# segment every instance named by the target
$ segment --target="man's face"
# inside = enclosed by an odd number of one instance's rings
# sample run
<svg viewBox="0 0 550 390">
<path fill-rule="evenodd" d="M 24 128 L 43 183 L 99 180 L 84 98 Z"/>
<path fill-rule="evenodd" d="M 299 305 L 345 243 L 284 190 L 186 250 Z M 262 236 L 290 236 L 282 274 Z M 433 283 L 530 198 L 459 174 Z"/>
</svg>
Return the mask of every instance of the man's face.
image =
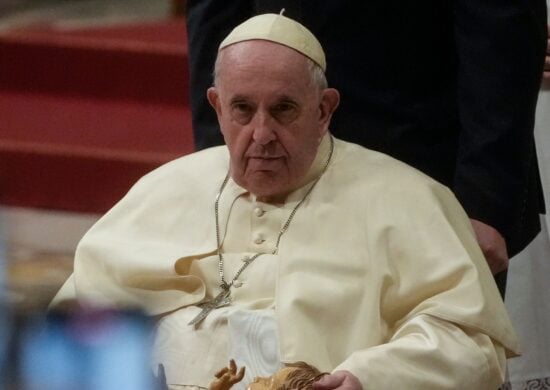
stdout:
<svg viewBox="0 0 550 390">
<path fill-rule="evenodd" d="M 221 50 L 217 86 L 208 90 L 208 99 L 216 111 L 222 132 L 230 153 L 231 163 L 231 175 L 235 182 L 260 197 L 268 200 L 282 196 L 297 188 L 309 169 L 315 157 L 321 139 L 327 130 L 331 115 L 338 102 L 338 93 L 333 89 L 321 90 L 313 84 L 308 69 L 306 57 L 287 47 L 266 41 L 254 40 L 235 44 Z"/>
</svg>

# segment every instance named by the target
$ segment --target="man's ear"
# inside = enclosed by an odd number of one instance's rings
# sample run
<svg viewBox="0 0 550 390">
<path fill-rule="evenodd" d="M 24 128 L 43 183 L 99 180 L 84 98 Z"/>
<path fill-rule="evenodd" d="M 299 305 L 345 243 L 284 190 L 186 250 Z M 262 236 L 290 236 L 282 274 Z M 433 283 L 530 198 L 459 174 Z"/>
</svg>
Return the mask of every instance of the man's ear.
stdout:
<svg viewBox="0 0 550 390">
<path fill-rule="evenodd" d="M 218 91 L 216 87 L 209 87 L 207 91 L 207 98 L 210 104 L 214 109 L 219 117 L 221 114 L 221 107 L 220 102 L 219 95 Z"/>
<path fill-rule="evenodd" d="M 328 129 L 332 115 L 339 105 L 340 97 L 338 90 L 331 88 L 327 88 L 322 91 L 321 101 L 319 106 L 320 110 L 320 115 L 319 119 L 322 131 L 323 135 Z"/>
</svg>

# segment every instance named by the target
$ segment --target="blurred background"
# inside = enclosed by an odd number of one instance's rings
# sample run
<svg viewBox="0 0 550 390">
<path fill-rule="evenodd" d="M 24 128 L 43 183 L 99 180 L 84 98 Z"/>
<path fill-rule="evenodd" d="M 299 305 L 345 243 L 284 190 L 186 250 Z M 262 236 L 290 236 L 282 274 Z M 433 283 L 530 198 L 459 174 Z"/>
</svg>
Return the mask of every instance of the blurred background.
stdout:
<svg viewBox="0 0 550 390">
<path fill-rule="evenodd" d="M 188 106 L 186 44 L 184 17 L 185 2 L 173 0 L 0 0 L 0 223 L 2 227 L 3 256 L 5 295 L 10 305 L 17 312 L 34 312 L 43 310 L 72 270 L 72 260 L 76 244 L 88 228 L 122 196 L 139 177 L 167 161 L 192 151 L 193 144 Z"/>
<path fill-rule="evenodd" d="M 70 314 L 56 313 L 45 316 L 48 303 L 72 271 L 72 261 L 77 243 L 85 232 L 124 195 L 137 179 L 163 163 L 193 151 L 193 144 L 188 103 L 187 42 L 184 19 L 185 1 L 171 0 L 0 0 L 0 389 L 164 389 L 160 367 L 155 373 L 160 379 L 158 387 L 149 365 L 149 339 L 153 323 L 140 313 L 83 311 Z"/>
</svg>

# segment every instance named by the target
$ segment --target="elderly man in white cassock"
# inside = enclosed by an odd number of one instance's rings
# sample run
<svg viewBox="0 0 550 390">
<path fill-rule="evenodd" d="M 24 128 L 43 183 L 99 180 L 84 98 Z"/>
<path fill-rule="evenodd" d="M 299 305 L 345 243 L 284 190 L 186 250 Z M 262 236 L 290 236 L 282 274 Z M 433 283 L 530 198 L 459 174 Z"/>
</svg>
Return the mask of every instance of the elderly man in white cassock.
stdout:
<svg viewBox="0 0 550 390">
<path fill-rule="evenodd" d="M 218 370 L 232 358 L 247 369 L 243 387 L 257 376 L 271 375 L 288 363 L 303 361 L 329 373 L 314 384 L 314 389 L 496 389 L 505 379 L 505 359 L 518 353 L 517 340 L 488 267 L 474 237 L 469 220 L 449 190 L 414 169 L 387 156 L 331 137 L 329 130 L 331 116 L 339 102 L 339 92 L 326 86 L 324 53 L 317 39 L 303 26 L 282 15 L 269 14 L 257 16 L 236 27 L 220 45 L 215 72 L 215 84 L 206 94 L 217 115 L 227 146 L 208 149 L 170 162 L 142 178 L 84 237 L 76 252 L 74 272 L 55 298 L 53 304 L 75 298 L 79 303 L 120 308 L 137 306 L 158 319 L 153 365 L 163 364 L 170 388 L 206 388 Z"/>
</svg>

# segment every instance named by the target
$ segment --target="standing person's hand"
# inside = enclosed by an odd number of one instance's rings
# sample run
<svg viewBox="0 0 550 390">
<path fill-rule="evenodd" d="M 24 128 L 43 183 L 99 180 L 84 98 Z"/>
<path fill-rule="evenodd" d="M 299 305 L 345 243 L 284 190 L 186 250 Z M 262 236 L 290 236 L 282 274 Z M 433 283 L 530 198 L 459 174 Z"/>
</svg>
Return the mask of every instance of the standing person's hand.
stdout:
<svg viewBox="0 0 550 390">
<path fill-rule="evenodd" d="M 470 219 L 472 225 L 478 242 L 489 266 L 493 275 L 505 270 L 508 268 L 509 259 L 507 251 L 506 244 L 504 237 L 495 229 L 493 227 L 475 219 Z"/>
</svg>

